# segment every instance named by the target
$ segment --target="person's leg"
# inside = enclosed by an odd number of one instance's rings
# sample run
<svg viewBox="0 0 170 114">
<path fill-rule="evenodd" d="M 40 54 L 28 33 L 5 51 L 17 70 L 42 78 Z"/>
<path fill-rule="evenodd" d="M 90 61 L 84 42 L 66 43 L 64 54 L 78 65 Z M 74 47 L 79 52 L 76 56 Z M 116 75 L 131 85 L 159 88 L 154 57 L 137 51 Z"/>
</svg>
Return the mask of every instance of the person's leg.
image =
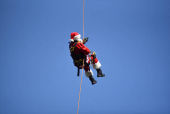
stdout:
<svg viewBox="0 0 170 114">
<path fill-rule="evenodd" d="M 90 80 L 92 84 L 92 85 L 98 82 L 93 78 L 93 73 L 91 69 L 90 70 L 89 65 L 85 65 L 84 67 L 86 78 L 87 76 Z"/>
<path fill-rule="evenodd" d="M 96 56 L 97 55 L 91 54 L 91 59 L 93 66 L 94 70 L 95 68 L 97 72 L 97 77 L 104 77 L 106 75 L 104 74 L 103 74 L 101 69 L 100 66 L 101 68 L 101 63 L 99 62 Z"/>
</svg>

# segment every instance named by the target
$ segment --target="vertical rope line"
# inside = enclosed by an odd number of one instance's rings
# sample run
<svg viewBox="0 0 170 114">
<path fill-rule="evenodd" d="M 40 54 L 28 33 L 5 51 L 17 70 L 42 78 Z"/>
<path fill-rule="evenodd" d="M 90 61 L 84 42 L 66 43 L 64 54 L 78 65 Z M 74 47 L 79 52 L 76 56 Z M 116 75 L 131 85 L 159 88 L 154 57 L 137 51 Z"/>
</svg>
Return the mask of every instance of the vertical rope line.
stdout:
<svg viewBox="0 0 170 114">
<path fill-rule="evenodd" d="M 80 86 L 79 96 L 78 103 L 77 114 L 78 114 L 79 110 L 79 106 L 80 98 L 81 89 L 82 81 L 83 72 L 84 64 L 84 60 L 83 58 L 83 63 L 82 72 Z M 83 0 L 83 40 L 84 38 L 84 6 L 85 0 Z"/>
<path fill-rule="evenodd" d="M 85 0 L 83 0 L 83 40 L 84 38 L 84 6 Z"/>
</svg>

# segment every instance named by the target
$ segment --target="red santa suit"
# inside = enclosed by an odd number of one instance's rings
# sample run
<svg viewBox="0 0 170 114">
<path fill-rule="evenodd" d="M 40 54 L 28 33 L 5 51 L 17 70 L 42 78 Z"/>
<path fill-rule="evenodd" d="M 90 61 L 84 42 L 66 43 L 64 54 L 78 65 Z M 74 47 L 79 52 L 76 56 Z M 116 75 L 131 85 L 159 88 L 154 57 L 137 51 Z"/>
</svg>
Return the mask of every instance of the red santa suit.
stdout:
<svg viewBox="0 0 170 114">
<path fill-rule="evenodd" d="M 82 42 L 81 35 L 76 32 L 72 32 L 74 33 L 71 33 L 71 42 L 69 46 L 70 52 L 73 59 L 74 63 L 75 66 L 81 69 L 83 65 L 83 58 L 85 61 L 84 65 L 85 75 L 88 77 L 93 76 L 93 73 L 89 66 L 90 64 L 91 63 L 94 69 L 98 70 L 99 68 L 100 70 L 101 64 L 98 60 L 96 56 L 97 55 L 91 54 L 90 55 L 90 51 Z M 102 75 L 101 77 L 103 77 Z"/>
</svg>

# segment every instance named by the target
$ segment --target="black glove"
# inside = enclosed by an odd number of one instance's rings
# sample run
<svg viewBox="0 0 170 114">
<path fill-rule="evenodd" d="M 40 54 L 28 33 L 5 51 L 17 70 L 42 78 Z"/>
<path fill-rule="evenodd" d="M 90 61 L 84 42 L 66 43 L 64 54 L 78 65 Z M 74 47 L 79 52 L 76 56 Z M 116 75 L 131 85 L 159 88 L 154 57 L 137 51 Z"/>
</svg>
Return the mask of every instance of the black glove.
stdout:
<svg viewBox="0 0 170 114">
<path fill-rule="evenodd" d="M 89 37 L 87 37 L 83 39 L 83 44 L 84 44 L 88 41 Z"/>
</svg>

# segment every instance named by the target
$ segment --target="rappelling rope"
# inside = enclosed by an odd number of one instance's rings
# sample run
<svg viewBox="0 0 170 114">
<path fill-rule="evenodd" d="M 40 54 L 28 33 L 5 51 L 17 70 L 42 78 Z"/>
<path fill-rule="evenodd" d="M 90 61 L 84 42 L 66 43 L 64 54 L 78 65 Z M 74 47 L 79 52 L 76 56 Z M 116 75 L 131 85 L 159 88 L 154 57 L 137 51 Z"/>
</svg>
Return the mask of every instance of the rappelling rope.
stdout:
<svg viewBox="0 0 170 114">
<path fill-rule="evenodd" d="M 82 72 L 80 86 L 79 96 L 78 103 L 77 114 L 78 114 L 79 110 L 79 106 L 80 98 L 81 89 L 82 81 L 83 72 L 84 64 L 84 60 L 83 58 L 83 63 Z M 84 6 L 85 0 L 83 0 L 83 40 L 84 38 Z"/>
</svg>

